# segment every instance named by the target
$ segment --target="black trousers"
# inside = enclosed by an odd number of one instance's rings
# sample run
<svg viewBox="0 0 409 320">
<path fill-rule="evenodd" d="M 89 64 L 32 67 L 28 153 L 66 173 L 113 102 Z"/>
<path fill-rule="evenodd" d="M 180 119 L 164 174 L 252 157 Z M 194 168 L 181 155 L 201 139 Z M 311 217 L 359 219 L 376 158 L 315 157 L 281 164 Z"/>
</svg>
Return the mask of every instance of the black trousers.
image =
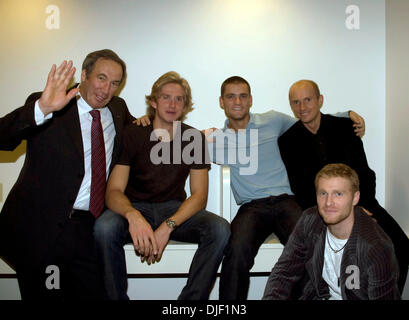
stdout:
<svg viewBox="0 0 409 320">
<path fill-rule="evenodd" d="M 274 232 L 282 244 L 286 244 L 291 233 L 302 214 L 302 210 L 295 200 L 295 197 L 285 194 L 278 196 L 273 196 L 266 198 L 254 200 L 241 206 L 231 224 L 231 235 L 222 265 L 219 289 L 219 299 L 224 300 L 246 300 L 248 293 L 250 277 L 250 270 L 254 264 L 254 260 L 261 245 L 270 234 Z"/>
<path fill-rule="evenodd" d="M 403 292 L 408 272 L 409 264 L 409 241 L 408 237 L 399 225 L 387 211 L 375 200 L 370 203 L 364 203 L 360 204 L 374 215 L 372 217 L 376 220 L 378 224 L 390 238 L 394 246 L 395 255 L 399 266 L 399 272 L 398 287 L 401 293 Z"/>
<path fill-rule="evenodd" d="M 72 300 L 98 300 L 104 298 L 104 289 L 100 267 L 97 262 L 93 232 L 94 218 L 89 212 L 81 211 L 77 211 L 65 224 L 56 242 L 50 246 L 51 249 L 40 266 L 35 267 L 22 265 L 16 265 L 16 270 L 21 296 L 23 300 L 55 300 L 59 301 Z"/>
</svg>

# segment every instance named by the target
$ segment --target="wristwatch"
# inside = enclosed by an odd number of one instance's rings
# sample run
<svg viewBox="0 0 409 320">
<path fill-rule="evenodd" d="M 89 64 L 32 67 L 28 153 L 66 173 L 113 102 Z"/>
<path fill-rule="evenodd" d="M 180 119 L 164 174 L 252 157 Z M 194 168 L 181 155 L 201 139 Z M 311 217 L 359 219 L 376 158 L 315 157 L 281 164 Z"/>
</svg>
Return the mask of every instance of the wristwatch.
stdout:
<svg viewBox="0 0 409 320">
<path fill-rule="evenodd" d="M 176 222 L 168 218 L 165 222 L 166 222 L 166 224 L 170 229 L 175 230 L 177 226 Z"/>
</svg>

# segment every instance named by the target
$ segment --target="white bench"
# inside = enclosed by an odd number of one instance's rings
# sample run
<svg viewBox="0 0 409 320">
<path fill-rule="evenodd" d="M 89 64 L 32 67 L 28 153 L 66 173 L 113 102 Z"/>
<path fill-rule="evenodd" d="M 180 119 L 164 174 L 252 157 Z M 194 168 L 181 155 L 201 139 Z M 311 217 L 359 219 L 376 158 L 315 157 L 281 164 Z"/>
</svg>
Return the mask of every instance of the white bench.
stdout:
<svg viewBox="0 0 409 320">
<path fill-rule="evenodd" d="M 185 276 L 188 274 L 189 268 L 194 255 L 197 248 L 197 244 L 184 243 L 180 242 L 170 241 L 163 254 L 162 260 L 158 263 L 149 264 L 140 262 L 140 258 L 136 255 L 132 244 L 126 245 L 125 250 L 127 265 L 128 277 L 135 277 L 139 278 L 156 276 L 177 276 L 175 275 Z M 268 275 L 275 263 L 281 255 L 283 247 L 275 237 L 271 235 L 260 248 L 255 260 L 255 263 L 251 270 L 252 275 Z"/>
<path fill-rule="evenodd" d="M 138 278 L 160 276 L 160 277 L 173 276 L 187 276 L 191 262 L 197 248 L 197 244 L 184 243 L 182 242 L 170 241 L 163 254 L 161 261 L 150 265 L 140 262 L 140 258 L 136 255 L 132 244 L 125 245 L 125 249 L 127 265 L 127 270 L 129 277 L 134 277 Z M 236 214 L 238 207 L 234 201 L 230 187 L 230 169 L 227 167 L 219 167 L 216 165 L 212 165 L 211 175 L 209 180 L 211 186 L 218 184 L 220 203 L 220 209 L 218 213 L 228 221 L 231 222 Z M 255 263 L 251 270 L 252 275 L 268 275 L 281 254 L 283 249 L 283 245 L 278 240 L 273 233 L 264 243 L 260 248 L 258 253 L 255 259 Z M 215 182 L 218 178 L 219 182 Z"/>
<path fill-rule="evenodd" d="M 141 263 L 140 258 L 136 255 L 132 244 L 125 245 L 125 250 L 128 275 L 129 278 L 164 278 L 187 277 L 191 262 L 197 248 L 196 244 L 178 242 L 174 241 L 170 241 L 165 250 L 160 262 L 149 265 L 146 263 Z M 212 164 L 212 168 L 209 181 L 212 188 L 209 193 L 209 198 L 213 203 L 220 199 L 219 206 L 219 210 L 209 210 L 216 213 L 216 211 L 229 222 L 233 219 L 237 211 L 238 206 L 235 204 L 230 187 L 230 171 L 228 167 L 220 167 Z M 267 276 L 283 251 L 283 247 L 274 235 L 271 235 L 260 248 L 255 260 L 255 264 L 251 270 L 251 276 Z M 9 267 L 1 258 L 0 261 L 0 281 L 5 281 L 5 279 L 16 279 L 15 271 Z M 187 186 L 189 185 L 187 180 Z"/>
</svg>

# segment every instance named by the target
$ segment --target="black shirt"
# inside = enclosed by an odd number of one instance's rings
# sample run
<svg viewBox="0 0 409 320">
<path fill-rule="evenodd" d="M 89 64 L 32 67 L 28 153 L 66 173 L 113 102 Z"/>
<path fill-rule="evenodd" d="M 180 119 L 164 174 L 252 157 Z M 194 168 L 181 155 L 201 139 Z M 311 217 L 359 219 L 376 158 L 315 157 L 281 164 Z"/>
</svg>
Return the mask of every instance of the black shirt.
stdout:
<svg viewBox="0 0 409 320">
<path fill-rule="evenodd" d="M 348 165 L 356 171 L 360 180 L 360 190 L 361 194 L 359 204 L 366 208 L 371 208 L 370 203 L 375 200 L 376 177 L 374 172 L 369 168 L 361 139 L 354 133 L 352 121 L 348 118 L 340 118 L 329 115 L 321 114 L 321 120 L 320 127 L 316 134 L 311 133 L 300 121 L 297 122 L 278 139 L 281 156 L 287 170 L 291 188 L 295 195 L 298 203 L 304 209 L 316 205 L 315 177 L 321 168 L 327 164 L 334 163 L 342 163 Z"/>
<path fill-rule="evenodd" d="M 172 141 L 168 142 L 162 142 L 158 140 L 157 135 L 153 130 L 152 124 L 146 127 L 131 125 L 126 128 L 123 134 L 122 147 L 121 155 L 118 164 L 131 166 L 128 183 L 125 193 L 131 202 L 141 201 L 156 202 L 162 202 L 172 200 L 184 201 L 186 198 L 185 183 L 191 169 L 210 169 L 210 165 L 206 140 L 203 134 L 198 130 L 183 123 L 182 122 L 177 133 Z"/>
</svg>

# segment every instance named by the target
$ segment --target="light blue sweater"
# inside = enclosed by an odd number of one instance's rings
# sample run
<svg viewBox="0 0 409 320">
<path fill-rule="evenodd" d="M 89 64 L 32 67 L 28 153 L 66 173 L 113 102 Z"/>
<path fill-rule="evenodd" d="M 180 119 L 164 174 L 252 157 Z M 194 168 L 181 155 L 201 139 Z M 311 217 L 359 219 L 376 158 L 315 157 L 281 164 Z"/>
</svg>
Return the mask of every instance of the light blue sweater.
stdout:
<svg viewBox="0 0 409 320">
<path fill-rule="evenodd" d="M 231 182 L 231 187 L 237 204 L 240 205 L 255 199 L 265 198 L 271 196 L 276 196 L 284 193 L 292 194 L 289 183 L 286 170 L 281 158 L 277 141 L 280 135 L 292 126 L 296 121 L 296 119 L 282 113 L 272 110 L 262 114 L 256 114 L 250 113 L 250 120 L 245 130 L 240 130 L 237 133 L 233 130 L 228 128 L 228 118 L 226 121 L 223 130 L 214 133 L 217 142 L 209 144 L 209 150 L 214 163 L 230 166 Z"/>
<path fill-rule="evenodd" d="M 261 114 L 256 114 L 250 113 L 250 120 L 245 130 L 239 130 L 237 133 L 233 130 L 228 128 L 229 119 L 226 119 L 224 128 L 213 133 L 217 142 L 209 144 L 210 158 L 215 164 L 226 165 L 230 166 L 231 186 L 237 204 L 240 205 L 254 200 L 282 194 L 293 194 L 291 190 L 285 166 L 282 160 L 277 142 L 280 135 L 290 128 L 296 121 L 298 120 L 285 114 L 272 110 Z M 343 117 L 348 117 L 348 112 L 336 113 L 336 116 Z"/>
</svg>

